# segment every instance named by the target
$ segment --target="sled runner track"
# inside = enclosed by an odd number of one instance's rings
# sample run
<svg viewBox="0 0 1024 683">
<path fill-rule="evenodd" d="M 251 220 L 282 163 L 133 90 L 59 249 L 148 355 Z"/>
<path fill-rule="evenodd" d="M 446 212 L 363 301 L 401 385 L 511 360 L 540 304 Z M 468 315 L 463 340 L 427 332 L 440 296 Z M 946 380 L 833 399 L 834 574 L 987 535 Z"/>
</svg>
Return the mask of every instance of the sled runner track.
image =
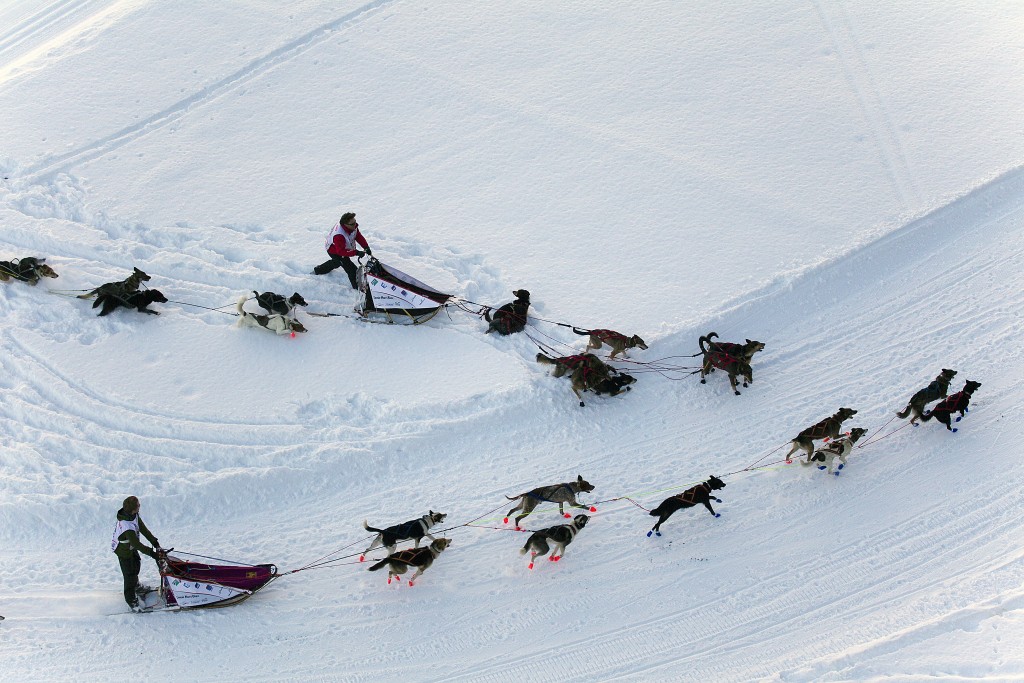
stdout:
<svg viewBox="0 0 1024 683">
<path fill-rule="evenodd" d="M 898 132 L 888 112 L 886 104 L 864 57 L 864 52 L 842 0 L 812 0 L 822 24 L 828 34 L 847 82 L 878 150 L 881 164 L 891 180 L 894 192 L 904 211 L 912 211 L 921 204 L 920 194 L 914 182 L 912 173 L 901 145 Z"/>
<path fill-rule="evenodd" d="M 382 8 L 392 4 L 397 0 L 374 0 L 336 19 L 321 25 L 286 44 L 251 62 L 233 73 L 139 122 L 72 151 L 45 159 L 33 166 L 26 168 L 24 178 L 34 182 L 46 176 L 68 170 L 77 165 L 94 160 L 135 140 L 170 125 L 184 116 L 245 84 L 281 64 L 285 63 L 335 36 L 335 32 L 348 26 L 364 21 Z"/>
<path fill-rule="evenodd" d="M 29 49 L 66 23 L 84 7 L 93 3 L 89 0 L 61 0 L 46 5 L 38 12 L 16 24 L 8 30 L 0 33 L 0 69 L 15 54 L 15 50 L 24 45 L 21 51 Z"/>
<path fill-rule="evenodd" d="M 1009 484 L 994 493 L 991 501 L 975 510 L 964 510 L 967 504 L 939 512 L 946 518 L 963 520 L 955 536 L 943 540 L 944 529 L 933 528 L 923 537 L 913 534 L 921 525 L 923 514 L 841 549 L 842 553 L 826 558 L 818 556 L 761 579 L 777 591 L 789 575 L 798 578 L 782 594 L 764 603 L 749 600 L 765 588 L 747 585 L 726 598 L 650 618 L 597 636 L 483 666 L 479 663 L 462 672 L 447 672 L 455 680 L 520 680 L 555 658 L 571 654 L 577 666 L 567 668 L 569 680 L 592 680 L 594 673 L 609 678 L 617 669 L 637 673 L 636 662 L 651 661 L 642 671 L 664 670 L 679 675 L 672 667 L 700 658 L 703 668 L 719 669 L 723 680 L 744 680 L 769 674 L 764 661 L 735 658 L 754 642 L 778 641 L 773 650 L 780 659 L 770 665 L 795 665 L 810 655 L 825 656 L 819 643 L 841 642 L 844 637 L 828 638 L 830 631 L 842 632 L 853 642 L 866 642 L 907 626 L 878 623 L 878 615 L 889 615 L 888 620 L 913 623 L 913 614 L 897 614 L 906 602 L 958 599 L 947 595 L 935 596 L 944 586 L 960 586 L 965 580 L 994 581 L 990 573 L 1011 571 L 1011 583 L 1024 575 L 1021 551 L 1009 560 L 992 563 L 981 559 L 964 563 L 953 576 L 941 571 L 955 557 L 977 557 L 970 549 L 987 544 L 1007 542 L 1014 534 L 1014 521 L 1000 512 L 1017 492 Z M 794 608 L 804 601 L 802 579 L 806 574 L 815 577 L 815 591 L 839 589 L 835 600 L 813 606 L 805 614 Z M 877 566 L 892 566 L 889 576 L 876 584 L 864 579 L 877 574 Z M 795 654 L 790 647 L 794 638 L 806 644 Z M 775 617 L 781 614 L 800 614 L 780 622 Z M 888 544 L 897 530 L 901 537 L 896 545 Z M 671 583 L 690 580 L 690 576 L 673 577 Z M 864 593 L 878 593 L 878 598 L 865 600 Z M 790 664 L 783 661 L 787 656 L 800 658 Z M 982 536 L 975 536 L 977 528 L 984 528 Z M 812 631 L 821 638 L 805 638 Z M 851 613 L 861 619 L 850 623 Z M 848 584 L 857 588 L 842 592 Z"/>
</svg>

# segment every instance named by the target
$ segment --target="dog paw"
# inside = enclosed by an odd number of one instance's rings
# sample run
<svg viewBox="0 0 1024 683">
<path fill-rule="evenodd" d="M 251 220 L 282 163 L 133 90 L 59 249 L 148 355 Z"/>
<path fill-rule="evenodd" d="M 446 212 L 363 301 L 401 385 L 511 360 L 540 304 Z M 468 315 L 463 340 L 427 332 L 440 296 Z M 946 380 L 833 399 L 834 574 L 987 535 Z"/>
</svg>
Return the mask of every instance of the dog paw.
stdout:
<svg viewBox="0 0 1024 683">
<path fill-rule="evenodd" d="M 714 500 L 718 503 L 722 503 L 722 501 L 721 499 L 715 498 Z"/>
<path fill-rule="evenodd" d="M 410 580 L 408 583 L 408 584 L 410 587 L 414 586 L 414 581 Z"/>
<path fill-rule="evenodd" d="M 700 382 L 702 384 L 706 384 L 706 379 L 701 379 Z"/>
<path fill-rule="evenodd" d="M 647 537 L 650 538 L 653 534 L 655 532 L 651 531 L 648 531 L 647 533 Z"/>
<path fill-rule="evenodd" d="M 571 515 L 568 513 L 563 513 L 563 517 L 566 518 L 571 518 Z"/>
<path fill-rule="evenodd" d="M 958 428 L 955 428 L 951 429 L 951 432 L 955 433 L 958 432 Z"/>
<path fill-rule="evenodd" d="M 842 470 L 844 468 L 844 464 L 840 464 L 837 469 L 840 470 Z"/>
<path fill-rule="evenodd" d="M 359 562 L 363 562 L 365 561 L 365 557 L 364 555 L 360 555 L 359 558 Z"/>
<path fill-rule="evenodd" d="M 747 387 L 750 385 L 746 382 L 744 382 L 742 386 L 746 388 Z"/>
<path fill-rule="evenodd" d="M 533 570 L 534 568 L 534 563 L 532 562 L 528 564 L 528 569 Z"/>
<path fill-rule="evenodd" d="M 715 513 L 714 517 L 719 518 L 721 517 L 721 514 L 719 513 Z"/>
<path fill-rule="evenodd" d="M 597 512 L 597 508 L 593 506 L 592 505 L 589 509 L 590 512 Z"/>
<path fill-rule="evenodd" d="M 787 459 L 783 462 L 785 462 L 785 464 L 792 464 L 793 461 L 791 459 Z"/>
<path fill-rule="evenodd" d="M 509 519 L 510 518 L 506 517 L 503 519 L 503 523 L 507 524 L 509 523 Z"/>
<path fill-rule="evenodd" d="M 955 420 L 955 422 L 958 422 L 962 420 L 962 417 L 957 417 Z"/>
<path fill-rule="evenodd" d="M 820 465 L 816 468 L 823 471 L 827 469 L 826 466 Z"/>
<path fill-rule="evenodd" d="M 838 471 L 833 473 L 836 477 L 840 476 L 840 474 Z"/>
</svg>

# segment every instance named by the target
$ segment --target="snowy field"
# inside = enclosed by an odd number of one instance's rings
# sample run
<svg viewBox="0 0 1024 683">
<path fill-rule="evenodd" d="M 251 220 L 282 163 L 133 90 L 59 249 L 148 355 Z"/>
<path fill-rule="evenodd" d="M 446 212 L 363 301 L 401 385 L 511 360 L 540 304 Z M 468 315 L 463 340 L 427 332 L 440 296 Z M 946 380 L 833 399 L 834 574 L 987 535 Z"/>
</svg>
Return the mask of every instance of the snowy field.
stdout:
<svg viewBox="0 0 1024 683">
<path fill-rule="evenodd" d="M 144 0 L 11 0 L 0 4 L 0 260 L 44 255 L 60 279 L 0 285 L 0 679 L 7 681 L 445 681 L 1024 681 L 1024 426 L 1015 414 L 1024 400 L 1024 4 L 1017 2 L 812 2 L 476 3 L 417 0 L 163 3 Z M 530 337 L 485 335 L 486 323 L 455 308 L 418 327 L 374 325 L 350 317 L 356 297 L 340 271 L 317 278 L 326 233 L 344 210 L 354 210 L 377 258 L 445 292 L 497 306 L 522 286 L 533 293 L 531 336 L 563 354 L 581 352 L 586 339 L 547 321 L 640 334 L 651 348 L 630 351 L 633 391 L 577 404 L 567 380 L 551 377 Z M 163 546 L 293 570 L 337 551 L 333 565 L 284 576 L 242 604 L 222 610 L 128 614 L 109 537 L 123 497 L 134 494 Z M 510 495 L 582 476 L 597 487 L 581 499 L 599 509 L 560 562 L 527 569 L 522 535 L 501 523 Z M 451 546 L 413 587 L 391 584 L 352 557 L 369 542 L 361 523 L 395 524 L 431 510 L 446 511 Z M 873 440 L 855 451 L 839 477 L 779 460 L 795 434 L 845 405 L 860 411 L 844 427 L 866 427 Z M 659 358 L 693 369 L 698 337 L 713 330 L 725 341 L 763 340 L 751 386 L 734 397 L 725 377 L 648 372 Z M 933 421 L 913 429 L 894 415 L 944 367 L 959 370 L 950 392 L 972 379 L 982 383 L 955 435 Z M 310 331 L 291 339 L 235 326 L 233 302 L 251 290 L 301 293 L 320 317 L 298 314 Z M 126 276 L 136 265 L 168 299 L 153 317 L 122 310 L 101 318 L 74 294 Z M 676 513 L 653 539 L 647 509 L 714 474 L 725 477 L 717 519 L 701 508 Z M 549 505 L 523 522 L 531 530 L 560 523 Z M 143 580 L 156 583 L 155 565 L 144 557 Z"/>
</svg>

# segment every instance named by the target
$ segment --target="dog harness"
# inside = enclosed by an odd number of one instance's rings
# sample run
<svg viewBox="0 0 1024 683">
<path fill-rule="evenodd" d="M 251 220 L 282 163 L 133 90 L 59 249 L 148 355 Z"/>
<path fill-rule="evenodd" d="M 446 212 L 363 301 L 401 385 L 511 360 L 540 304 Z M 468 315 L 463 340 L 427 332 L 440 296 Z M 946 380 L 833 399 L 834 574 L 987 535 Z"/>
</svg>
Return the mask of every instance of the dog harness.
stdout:
<svg viewBox="0 0 1024 683">
<path fill-rule="evenodd" d="M 551 499 L 543 497 L 530 491 L 526 495 L 536 500 L 539 500 L 545 502 L 558 502 Z M 554 489 L 555 492 L 561 488 L 563 488 L 570 492 L 570 496 L 574 496 L 575 493 L 570 484 L 566 483 L 563 483 Z"/>
<path fill-rule="evenodd" d="M 930 412 L 933 414 L 937 412 L 956 412 L 968 404 L 967 396 L 963 390 L 947 397 L 933 408 Z"/>
<path fill-rule="evenodd" d="M 706 482 L 683 492 L 673 497 L 691 506 L 695 505 L 701 501 L 697 498 L 698 492 L 702 492 L 709 497 L 712 489 L 709 484 Z"/>
<path fill-rule="evenodd" d="M 615 331 L 607 329 L 599 329 L 595 330 L 591 330 L 590 335 L 595 337 L 603 342 L 612 339 L 616 339 L 627 340 L 628 338 L 624 335 Z"/>
<path fill-rule="evenodd" d="M 821 439 L 829 435 L 830 432 L 829 427 L 830 424 L 836 424 L 837 428 L 842 423 L 836 421 L 835 417 L 829 417 L 804 431 L 800 434 L 812 439 Z"/>
</svg>

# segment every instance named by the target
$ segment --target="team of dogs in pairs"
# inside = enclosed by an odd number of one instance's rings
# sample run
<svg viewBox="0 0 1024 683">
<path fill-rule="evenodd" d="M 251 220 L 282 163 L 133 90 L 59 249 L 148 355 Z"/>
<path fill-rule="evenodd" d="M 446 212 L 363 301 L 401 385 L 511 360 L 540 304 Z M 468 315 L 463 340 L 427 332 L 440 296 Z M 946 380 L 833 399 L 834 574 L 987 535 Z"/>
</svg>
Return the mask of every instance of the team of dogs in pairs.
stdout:
<svg viewBox="0 0 1024 683">
<path fill-rule="evenodd" d="M 584 330 L 573 328 L 574 333 L 590 338 L 582 354 L 558 357 L 537 353 L 537 362 L 553 366 L 553 377 L 570 377 L 572 391 L 584 406 L 583 393 L 619 395 L 637 380 L 600 359 L 590 351 L 608 347 L 610 361 L 630 349 L 649 349 L 643 338 L 606 329 Z M 503 520 L 507 524 L 515 512 L 514 529 L 522 530 L 519 523 L 543 503 L 557 503 L 560 515 L 573 521 L 531 532 L 519 554 L 530 553 L 529 569 L 533 569 L 536 558 L 550 554 L 549 561 L 557 562 L 590 519 L 586 514 L 569 515 L 564 506 L 596 512 L 596 508 L 579 503 L 577 495 L 594 491 L 595 487 L 580 476 L 574 481 L 539 487 L 507 499 L 518 501 Z M 371 572 L 389 567 L 388 583 L 397 580 L 411 568 L 416 569 L 408 581 L 410 587 L 452 542 L 446 538 L 435 538 L 430 531 L 445 520 L 447 514 L 431 511 L 419 518 L 381 529 L 362 523 L 365 529 L 377 534 L 358 560 L 379 546 L 389 553 L 385 558 L 368 567 Z M 784 462 L 790 463 L 792 454 L 802 450 L 806 457 L 800 462 L 838 476 L 855 444 L 866 435 L 867 430 L 858 426 L 843 434 L 841 424 L 859 412 L 843 406 L 832 415 L 801 431 L 792 441 Z M 968 411 L 971 397 L 982 383 L 968 380 L 961 391 L 947 395 L 956 370 L 944 369 L 930 384 L 913 395 L 905 408 L 895 414 L 901 419 L 909 418 L 914 426 L 934 418 L 954 433 L 953 420 L 959 422 Z M 714 331 L 697 340 L 702 355 L 700 383 L 705 384 L 708 373 L 724 370 L 734 393 L 738 396 L 737 379 L 747 388 L 753 381 L 752 358 L 765 348 L 765 343 L 748 339 L 743 344 L 719 342 Z M 256 302 L 266 315 L 243 310 L 248 297 L 241 297 L 236 304 L 240 326 L 262 328 L 281 335 L 307 331 L 296 318 L 296 309 L 308 304 L 297 292 L 287 298 L 277 293 L 252 291 Z M 99 316 L 105 316 L 121 306 L 157 316 L 147 306 L 168 301 L 159 290 L 139 288 L 152 277 L 135 267 L 132 274 L 122 281 L 106 283 L 79 296 L 83 299 L 96 298 L 92 308 L 100 308 Z M 659 519 L 646 536 L 661 536 L 661 525 L 679 510 L 702 505 L 715 517 L 720 517 L 710 503 L 722 501 L 711 493 L 725 488 L 726 483 L 713 475 L 705 482 L 665 499 L 648 513 Z M 489 324 L 487 331 L 507 335 L 525 330 L 530 303 L 530 292 L 521 288 L 512 292 L 516 299 L 492 312 L 486 308 L 482 314 Z M 58 274 L 42 258 L 28 257 L 0 262 L 0 282 L 14 279 L 34 286 L 42 278 L 58 278 Z M 412 541 L 413 547 L 397 551 L 399 542 Z M 816 450 L 814 441 L 826 442 Z M 431 543 L 420 547 L 424 537 Z M 927 405 L 939 401 L 930 411 Z"/>
</svg>

